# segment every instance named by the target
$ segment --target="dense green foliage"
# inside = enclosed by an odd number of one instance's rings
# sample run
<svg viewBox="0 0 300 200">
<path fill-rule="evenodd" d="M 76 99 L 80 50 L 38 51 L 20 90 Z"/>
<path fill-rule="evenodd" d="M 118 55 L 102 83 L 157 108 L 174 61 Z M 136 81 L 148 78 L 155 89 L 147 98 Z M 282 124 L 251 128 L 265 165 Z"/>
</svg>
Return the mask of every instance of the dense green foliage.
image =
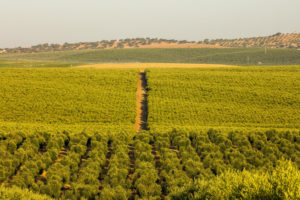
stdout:
<svg viewBox="0 0 300 200">
<path fill-rule="evenodd" d="M 142 132 L 134 135 L 121 133 L 117 134 L 96 133 L 92 134 L 81 133 L 77 134 L 62 133 L 52 134 L 43 133 L 33 134 L 20 134 L 0 135 L 0 182 L 3 187 L 19 187 L 43 194 L 56 199 L 60 198 L 65 199 L 128 199 L 132 197 L 136 199 L 232 199 L 245 197 L 247 199 L 255 198 L 260 200 L 265 194 L 268 199 L 299 199 L 300 137 L 300 132 L 279 132 L 272 130 L 265 132 L 231 132 L 227 134 L 212 130 L 205 133 L 197 132 L 182 132 L 174 130 L 167 133 L 156 133 Z M 282 159 L 291 161 L 282 163 Z"/>
<path fill-rule="evenodd" d="M 198 179 L 189 185 L 181 188 L 172 194 L 171 199 L 176 200 L 203 200 L 214 199 L 218 200 L 229 199 L 244 199 L 248 200 L 257 199 L 271 200 L 276 199 L 289 199 L 293 200 L 300 199 L 300 171 L 289 162 L 281 162 L 280 165 L 270 172 L 252 171 L 253 172 L 245 171 L 241 172 L 237 171 L 228 171 L 217 177 L 209 180 L 202 180 Z"/>
<path fill-rule="evenodd" d="M 162 131 L 174 128 L 182 129 L 199 130 L 209 127 L 228 129 L 265 128 L 283 128 L 298 129 L 300 124 L 300 69 L 298 66 L 284 67 L 247 67 L 225 68 L 171 69 L 150 69 L 147 73 L 148 87 L 148 123 L 151 130 L 158 131 Z"/>
<path fill-rule="evenodd" d="M 0 55 L 0 59 L 17 59 L 36 60 L 72 62 L 148 62 L 171 63 L 199 63 L 222 64 L 247 65 L 256 65 L 260 64 L 269 65 L 293 65 L 300 64 L 300 52 L 295 49 L 268 49 L 266 53 L 264 48 L 198 48 L 194 49 L 188 48 L 181 48 L 177 49 L 117 49 L 95 50 L 66 51 L 62 52 L 25 53 L 7 54 Z"/>
<path fill-rule="evenodd" d="M 68 125 L 73 125 L 75 130 L 91 129 L 95 126 L 99 127 L 120 127 L 131 131 L 135 120 L 136 106 L 135 108 L 136 97 L 137 77 L 136 79 L 137 70 L 133 69 L 110 70 L 82 69 L 49 69 L 51 68 L 40 69 L 34 68 L 24 69 L 0 68 L 0 114 L 1 130 L 7 130 L 14 126 L 22 127 L 30 129 L 34 129 L 34 127 L 40 127 L 44 132 L 59 126 L 65 127 Z"/>
<path fill-rule="evenodd" d="M 53 199 L 45 195 L 42 195 L 34 193 L 26 189 L 21 189 L 17 187 L 8 188 L 2 187 L 0 187 L 0 199 L 13 200 L 53 200 Z"/>
</svg>

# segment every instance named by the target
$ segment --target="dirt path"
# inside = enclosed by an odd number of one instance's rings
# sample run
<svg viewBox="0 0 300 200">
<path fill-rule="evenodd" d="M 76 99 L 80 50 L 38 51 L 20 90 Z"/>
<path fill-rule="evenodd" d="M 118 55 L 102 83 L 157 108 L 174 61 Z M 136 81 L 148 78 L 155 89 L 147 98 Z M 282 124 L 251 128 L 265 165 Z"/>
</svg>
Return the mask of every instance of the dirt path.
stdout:
<svg viewBox="0 0 300 200">
<path fill-rule="evenodd" d="M 136 95 L 136 121 L 134 126 L 137 133 L 138 132 L 141 130 L 147 130 L 147 118 L 148 114 L 147 97 L 147 93 L 146 89 L 147 85 L 146 74 L 144 69 L 140 69 L 140 71 L 138 75 L 138 83 Z"/>
</svg>

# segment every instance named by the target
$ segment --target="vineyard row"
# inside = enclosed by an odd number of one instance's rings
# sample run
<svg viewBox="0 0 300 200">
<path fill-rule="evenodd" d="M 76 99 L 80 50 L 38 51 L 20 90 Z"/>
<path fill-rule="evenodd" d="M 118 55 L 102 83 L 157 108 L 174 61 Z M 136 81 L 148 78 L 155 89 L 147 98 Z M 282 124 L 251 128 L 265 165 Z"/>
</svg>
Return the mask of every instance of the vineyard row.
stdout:
<svg viewBox="0 0 300 200">
<path fill-rule="evenodd" d="M 172 198 L 179 189 L 197 180 L 206 180 L 221 174 L 225 171 L 230 169 L 241 170 L 245 169 L 249 170 L 256 169 L 272 170 L 277 165 L 279 160 L 286 159 L 291 160 L 300 169 L 300 132 L 283 132 L 269 131 L 262 133 L 254 133 L 232 132 L 226 135 L 220 132 L 211 130 L 206 133 L 185 133 L 174 130 L 163 134 L 158 133 L 152 134 L 144 132 L 131 136 L 124 134 L 104 134 L 96 133 L 90 136 L 84 133 L 71 135 L 66 132 L 54 135 L 43 133 L 31 135 L 19 134 L 0 136 L 0 153 L 1 157 L 0 166 L 0 183 L 5 187 L 16 186 L 29 189 L 55 198 L 70 199 L 76 199 L 83 197 L 90 199 L 137 199 L 141 198 L 166 199 Z"/>
</svg>

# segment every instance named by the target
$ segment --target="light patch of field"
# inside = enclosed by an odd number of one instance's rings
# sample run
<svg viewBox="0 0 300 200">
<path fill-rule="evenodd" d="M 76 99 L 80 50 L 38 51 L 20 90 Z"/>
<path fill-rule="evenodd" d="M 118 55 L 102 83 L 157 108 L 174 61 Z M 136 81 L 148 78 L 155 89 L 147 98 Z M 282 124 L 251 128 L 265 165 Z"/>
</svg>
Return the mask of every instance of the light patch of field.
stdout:
<svg viewBox="0 0 300 200">
<path fill-rule="evenodd" d="M 191 43 L 185 43 L 181 44 L 177 43 L 172 43 L 163 42 L 159 43 L 155 43 L 144 45 L 140 45 L 139 48 L 225 48 L 227 47 L 223 47 L 218 44 L 213 45 L 209 44 Z"/>
<path fill-rule="evenodd" d="M 140 69 L 153 68 L 214 68 L 233 67 L 237 67 L 239 66 L 231 65 L 211 64 L 193 64 L 175 63 L 100 63 L 96 64 L 92 64 L 77 66 L 73 68 L 97 68 L 110 69 L 114 68 L 118 69 L 123 68 L 136 68 Z"/>
</svg>

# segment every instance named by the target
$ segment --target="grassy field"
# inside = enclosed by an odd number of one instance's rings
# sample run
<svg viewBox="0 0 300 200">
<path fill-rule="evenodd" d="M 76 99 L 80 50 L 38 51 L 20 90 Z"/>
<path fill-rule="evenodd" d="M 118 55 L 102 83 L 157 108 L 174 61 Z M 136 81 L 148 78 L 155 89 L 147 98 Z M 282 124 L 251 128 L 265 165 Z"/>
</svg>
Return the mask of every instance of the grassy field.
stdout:
<svg viewBox="0 0 300 200">
<path fill-rule="evenodd" d="M 299 128 L 300 122 L 300 67 L 294 66 L 289 67 L 283 66 L 279 67 L 253 67 L 219 68 L 179 69 L 149 69 L 147 75 L 149 91 L 148 96 L 149 112 L 148 119 L 149 127 L 154 131 L 168 130 L 175 127 L 182 129 L 196 130 L 207 129 L 211 127 L 225 129 L 269 128 Z"/>
<path fill-rule="evenodd" d="M 18 54 L 4 54 L 0 55 L 0 59 L 19 60 L 57 61 L 58 62 L 71 62 L 75 63 L 80 62 L 89 62 L 93 63 L 98 62 L 138 62 L 179 63 L 202 63 L 217 64 L 240 65 L 257 65 L 260 63 L 264 65 L 300 65 L 300 52 L 295 49 L 269 49 L 265 52 L 265 48 L 210 48 L 188 49 L 190 48 L 183 49 L 118 49 L 96 50 L 65 51 L 61 52 L 28 53 Z"/>
<path fill-rule="evenodd" d="M 55 129 L 59 130 L 64 129 L 75 129 L 77 132 L 82 130 L 91 129 L 105 130 L 109 129 L 126 130 L 131 130 L 135 121 L 135 103 L 136 99 L 135 95 L 137 82 L 136 76 L 138 70 L 132 69 L 122 69 L 118 70 L 108 69 L 104 70 L 84 69 L 57 69 L 45 68 L 41 69 L 35 68 L 16 68 L 0 68 L 0 100 L 1 104 L 0 111 L 0 119 L 1 125 L 0 129 L 7 131 L 13 131 L 15 126 L 20 132 L 29 129 L 47 130 Z"/>
<path fill-rule="evenodd" d="M 77 66 L 82 65 L 82 63 L 78 63 L 54 62 L 48 62 L 30 61 L 25 61 L 7 60 L 0 60 L 0 68 L 8 68 L 6 67 L 13 68 L 54 68 L 69 67 L 73 67 Z"/>
</svg>

